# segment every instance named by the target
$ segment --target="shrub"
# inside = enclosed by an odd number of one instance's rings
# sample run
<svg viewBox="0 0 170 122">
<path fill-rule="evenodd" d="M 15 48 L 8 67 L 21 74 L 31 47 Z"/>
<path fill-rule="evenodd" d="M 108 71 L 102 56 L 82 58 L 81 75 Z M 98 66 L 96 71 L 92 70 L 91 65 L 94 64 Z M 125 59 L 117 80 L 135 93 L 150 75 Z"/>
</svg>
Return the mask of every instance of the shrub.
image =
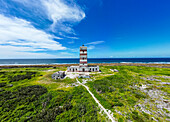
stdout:
<svg viewBox="0 0 170 122">
<path fill-rule="evenodd" d="M 6 83 L 4 82 L 2 83 L 0 83 L 0 87 L 2 87 L 6 86 Z"/>
<path fill-rule="evenodd" d="M 3 98 L 0 100 L 0 104 L 1 110 L 0 115 L 4 114 L 5 115 L 6 113 L 6 116 L 0 116 L 2 120 L 6 118 L 19 118 L 23 115 L 29 110 L 34 110 L 33 108 L 38 106 L 41 105 L 40 100 L 40 96 L 47 92 L 47 89 L 44 87 L 38 85 L 34 85 L 34 86 L 21 87 L 19 90 L 15 91 L 5 91 L 0 93 L 0 97 Z M 32 105 L 33 103 L 33 106 L 31 107 L 28 105 Z M 24 106 L 25 108 L 21 107 Z"/>
</svg>

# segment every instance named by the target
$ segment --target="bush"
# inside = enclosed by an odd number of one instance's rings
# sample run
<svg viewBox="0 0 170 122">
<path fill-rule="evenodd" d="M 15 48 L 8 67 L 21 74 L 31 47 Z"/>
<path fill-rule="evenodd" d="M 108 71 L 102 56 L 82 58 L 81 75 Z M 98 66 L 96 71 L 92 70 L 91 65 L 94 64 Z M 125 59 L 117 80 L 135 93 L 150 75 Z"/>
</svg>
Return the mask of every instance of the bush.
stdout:
<svg viewBox="0 0 170 122">
<path fill-rule="evenodd" d="M 25 74 L 20 74 L 24 72 L 23 71 L 20 71 L 18 75 L 18 72 L 13 72 L 15 75 L 8 76 L 9 82 L 13 82 L 22 80 L 27 79 L 32 79 L 30 78 L 35 77 L 36 73 L 37 72 L 25 72 L 23 73 Z"/>
<path fill-rule="evenodd" d="M 4 83 L 0 83 L 0 87 L 2 87 L 6 86 L 6 85 L 5 81 Z"/>
<path fill-rule="evenodd" d="M 0 94 L 0 99 L 1 97 L 0 104 L 1 110 L 0 115 L 0 119 L 2 119 L 2 120 L 6 118 L 10 119 L 15 118 L 19 118 L 30 110 L 34 110 L 34 107 L 41 105 L 40 100 L 40 96 L 47 92 L 47 89 L 44 87 L 37 85 L 32 86 L 22 87 L 18 90 L 13 92 L 9 91 L 5 91 L 1 93 Z M 4 115 L 6 116 L 1 116 Z"/>
<path fill-rule="evenodd" d="M 132 118 L 138 122 L 144 122 L 143 118 L 140 116 L 139 115 L 137 111 L 133 111 L 132 114 Z"/>
</svg>

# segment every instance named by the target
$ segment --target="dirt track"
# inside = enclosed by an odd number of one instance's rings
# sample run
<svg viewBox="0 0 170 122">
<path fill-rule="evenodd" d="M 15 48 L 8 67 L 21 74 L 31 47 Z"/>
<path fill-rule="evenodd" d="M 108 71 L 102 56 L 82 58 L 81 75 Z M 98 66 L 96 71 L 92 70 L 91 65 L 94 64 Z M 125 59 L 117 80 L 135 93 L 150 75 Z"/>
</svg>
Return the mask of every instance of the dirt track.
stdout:
<svg viewBox="0 0 170 122">
<path fill-rule="evenodd" d="M 115 122 L 115 118 L 103 107 L 94 95 L 89 89 L 87 86 L 79 82 L 78 79 L 76 79 L 78 83 L 86 88 L 89 93 L 93 98 L 98 105 L 101 110 L 104 111 L 104 112 L 112 122 Z"/>
</svg>

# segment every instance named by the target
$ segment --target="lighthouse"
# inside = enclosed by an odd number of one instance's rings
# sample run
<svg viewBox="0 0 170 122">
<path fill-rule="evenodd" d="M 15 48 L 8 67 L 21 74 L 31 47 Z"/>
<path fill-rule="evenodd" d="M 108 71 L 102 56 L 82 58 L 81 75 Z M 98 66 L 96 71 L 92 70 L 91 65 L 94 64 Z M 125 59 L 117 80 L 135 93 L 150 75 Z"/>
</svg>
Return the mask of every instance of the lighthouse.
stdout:
<svg viewBox="0 0 170 122">
<path fill-rule="evenodd" d="M 87 61 L 87 47 L 83 45 L 81 46 L 80 47 L 80 65 L 79 63 L 80 67 L 87 67 L 88 66 Z"/>
<path fill-rule="evenodd" d="M 83 72 L 88 71 L 87 66 L 88 68 L 87 59 L 87 47 L 83 45 L 81 46 L 80 47 L 80 64 L 79 62 L 80 70 L 79 68 L 80 72 Z"/>
<path fill-rule="evenodd" d="M 79 66 L 73 66 L 67 67 L 67 72 L 98 72 L 99 70 L 99 66 L 91 65 L 93 66 L 89 65 L 88 66 L 87 57 L 87 47 L 83 45 L 81 46 L 80 47 L 80 57 L 79 62 L 80 60 Z"/>
</svg>

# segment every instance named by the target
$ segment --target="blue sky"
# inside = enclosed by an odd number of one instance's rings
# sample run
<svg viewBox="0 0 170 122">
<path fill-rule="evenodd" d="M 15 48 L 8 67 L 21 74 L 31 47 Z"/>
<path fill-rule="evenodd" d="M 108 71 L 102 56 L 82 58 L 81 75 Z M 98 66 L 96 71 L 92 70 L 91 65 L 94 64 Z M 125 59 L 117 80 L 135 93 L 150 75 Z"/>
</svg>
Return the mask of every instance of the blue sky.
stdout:
<svg viewBox="0 0 170 122">
<path fill-rule="evenodd" d="M 78 58 L 79 54 L 79 46 L 85 44 L 88 48 L 88 57 L 93 58 L 110 58 L 149 57 L 170 57 L 170 1 L 168 0 L 0 0 L 0 59 L 7 58 Z"/>
</svg>

